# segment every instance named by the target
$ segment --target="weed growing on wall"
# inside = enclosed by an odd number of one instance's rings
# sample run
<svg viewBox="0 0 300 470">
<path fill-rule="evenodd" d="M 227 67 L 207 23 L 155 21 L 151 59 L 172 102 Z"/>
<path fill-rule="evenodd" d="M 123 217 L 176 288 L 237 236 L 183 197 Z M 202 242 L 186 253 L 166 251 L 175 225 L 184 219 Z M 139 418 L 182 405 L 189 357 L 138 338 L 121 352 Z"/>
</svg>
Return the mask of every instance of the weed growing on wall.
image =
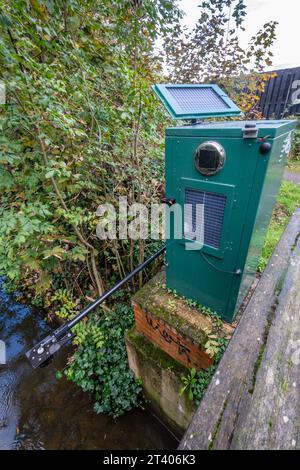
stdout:
<svg viewBox="0 0 300 470">
<path fill-rule="evenodd" d="M 193 400 L 198 406 L 208 386 L 223 355 L 225 351 L 229 341 L 223 338 L 218 338 L 219 347 L 213 365 L 206 370 L 198 372 L 193 368 L 186 376 L 181 377 L 183 384 L 179 394 L 187 393 L 190 400 Z"/>
</svg>

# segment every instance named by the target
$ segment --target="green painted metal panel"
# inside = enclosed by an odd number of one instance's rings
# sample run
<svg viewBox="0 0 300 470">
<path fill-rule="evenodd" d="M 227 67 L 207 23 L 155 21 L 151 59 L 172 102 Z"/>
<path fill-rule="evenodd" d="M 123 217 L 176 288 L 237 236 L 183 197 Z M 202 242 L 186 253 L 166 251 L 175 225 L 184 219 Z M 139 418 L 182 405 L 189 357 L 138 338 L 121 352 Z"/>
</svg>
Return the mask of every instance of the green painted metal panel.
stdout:
<svg viewBox="0 0 300 470">
<path fill-rule="evenodd" d="M 173 217 L 170 222 L 171 239 L 167 241 L 167 286 L 185 297 L 193 299 L 217 312 L 227 321 L 232 321 L 239 305 L 242 301 L 253 279 L 264 239 L 277 194 L 295 121 L 257 121 L 258 137 L 251 139 L 242 138 L 245 122 L 218 122 L 167 129 L 166 134 L 166 196 L 175 199 L 183 207 L 187 190 L 219 195 L 223 195 L 226 200 L 220 242 L 217 248 L 205 243 L 202 250 L 186 250 L 186 244 L 190 240 L 174 240 Z M 207 140 L 214 141 L 222 145 L 226 153 L 226 161 L 222 170 L 211 176 L 202 175 L 196 168 L 194 163 L 195 153 L 198 146 Z M 261 137 L 272 145 L 271 151 L 266 154 L 260 153 Z"/>
<path fill-rule="evenodd" d="M 252 205 L 249 205 L 249 212 L 256 211 L 256 216 L 254 225 L 249 232 L 251 236 L 245 264 L 244 273 L 239 292 L 237 303 L 235 309 L 237 311 L 241 304 L 251 285 L 256 274 L 257 265 L 260 258 L 262 248 L 278 192 L 282 179 L 285 164 L 286 164 L 288 153 L 293 131 L 290 126 L 286 128 L 287 132 L 279 135 L 273 142 L 273 150 L 270 156 L 267 160 L 268 165 L 264 180 L 257 179 L 255 183 L 254 192 L 258 191 L 261 187 L 261 193 L 258 201 L 254 196 L 252 199 Z M 262 166 L 265 166 L 264 158 L 259 161 L 259 166 L 257 170 L 257 174 L 263 174 Z M 245 256 L 245 253 L 241 252 L 241 256 Z"/>
<path fill-rule="evenodd" d="M 171 127 L 166 130 L 166 136 L 176 136 L 197 137 L 195 136 L 208 137 L 230 137 L 243 138 L 243 129 L 247 123 L 257 124 L 258 130 L 258 138 L 267 137 L 265 136 L 275 137 L 287 132 L 289 130 L 293 130 L 295 126 L 295 120 L 262 120 L 260 121 L 220 121 L 204 122 L 198 125 L 192 125 L 181 127 Z"/>
</svg>

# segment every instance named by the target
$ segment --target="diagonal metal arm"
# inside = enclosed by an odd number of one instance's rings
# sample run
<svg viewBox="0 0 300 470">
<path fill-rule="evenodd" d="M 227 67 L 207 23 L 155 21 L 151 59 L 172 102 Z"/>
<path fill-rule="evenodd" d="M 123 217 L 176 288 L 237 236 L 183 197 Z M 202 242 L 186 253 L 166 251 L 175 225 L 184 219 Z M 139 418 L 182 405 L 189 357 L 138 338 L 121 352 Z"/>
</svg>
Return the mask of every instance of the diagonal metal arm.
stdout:
<svg viewBox="0 0 300 470">
<path fill-rule="evenodd" d="M 71 329 L 90 313 L 93 311 L 113 294 L 129 281 L 137 274 L 143 270 L 157 258 L 163 254 L 164 254 L 166 248 L 164 245 L 162 248 L 137 267 L 114 286 L 93 302 L 87 306 L 87 307 L 71 320 L 62 325 L 28 351 L 25 353 L 33 368 L 47 366 L 51 359 L 73 336 Z"/>
</svg>

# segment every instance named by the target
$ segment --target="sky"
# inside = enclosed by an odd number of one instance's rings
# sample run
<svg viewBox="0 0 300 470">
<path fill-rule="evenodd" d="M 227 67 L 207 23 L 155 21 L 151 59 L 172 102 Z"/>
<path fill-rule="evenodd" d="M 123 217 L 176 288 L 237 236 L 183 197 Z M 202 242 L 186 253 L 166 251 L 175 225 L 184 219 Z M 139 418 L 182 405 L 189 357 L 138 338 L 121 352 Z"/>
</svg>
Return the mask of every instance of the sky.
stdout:
<svg viewBox="0 0 300 470">
<path fill-rule="evenodd" d="M 250 38 L 258 32 L 264 24 L 272 20 L 278 21 L 277 32 L 277 38 L 272 51 L 274 55 L 272 69 L 276 69 L 300 66 L 300 0 L 244 0 L 247 7 L 247 16 L 244 25 L 246 30 L 241 36 L 241 45 L 246 46 Z M 180 0 L 180 5 L 182 9 L 186 14 L 184 22 L 188 28 L 192 29 L 199 15 L 199 8 L 197 7 L 201 2 L 201 0 Z"/>
</svg>

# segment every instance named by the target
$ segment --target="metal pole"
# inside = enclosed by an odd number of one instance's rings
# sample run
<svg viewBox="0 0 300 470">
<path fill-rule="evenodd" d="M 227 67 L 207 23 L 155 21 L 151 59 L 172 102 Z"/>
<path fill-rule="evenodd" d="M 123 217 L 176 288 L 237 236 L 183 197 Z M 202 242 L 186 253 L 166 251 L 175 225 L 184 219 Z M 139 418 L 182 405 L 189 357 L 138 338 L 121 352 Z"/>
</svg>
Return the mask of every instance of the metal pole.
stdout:
<svg viewBox="0 0 300 470">
<path fill-rule="evenodd" d="M 137 274 L 143 270 L 157 258 L 165 252 L 166 248 L 164 245 L 162 248 L 137 267 L 124 278 L 101 296 L 89 305 L 71 320 L 62 325 L 41 341 L 25 354 L 34 368 L 41 367 L 47 365 L 54 354 L 58 352 L 60 348 L 66 344 L 72 337 L 71 329 L 90 313 L 93 311 L 113 294 L 129 281 Z"/>
<path fill-rule="evenodd" d="M 129 281 L 138 273 L 143 270 L 157 258 L 165 252 L 165 246 L 149 258 L 137 267 L 124 278 L 116 284 L 109 290 L 96 300 L 87 307 L 73 319 L 67 323 L 69 329 L 73 327 L 83 319 L 87 315 L 107 299 Z"/>
</svg>

